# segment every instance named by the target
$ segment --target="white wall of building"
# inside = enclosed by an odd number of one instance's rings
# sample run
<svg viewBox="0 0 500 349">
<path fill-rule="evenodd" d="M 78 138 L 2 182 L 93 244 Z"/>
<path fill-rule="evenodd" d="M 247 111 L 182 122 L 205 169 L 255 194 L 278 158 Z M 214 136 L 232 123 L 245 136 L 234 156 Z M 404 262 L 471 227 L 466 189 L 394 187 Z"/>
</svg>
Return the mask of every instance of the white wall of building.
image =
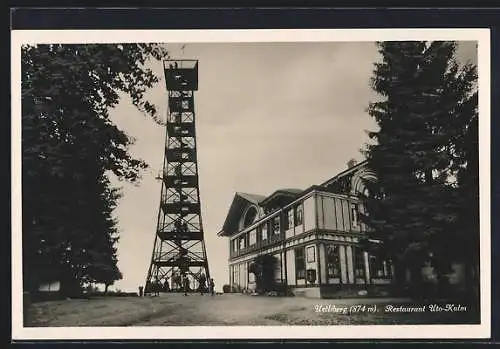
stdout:
<svg viewBox="0 0 500 349">
<path fill-rule="evenodd" d="M 304 200 L 303 206 L 304 212 L 304 231 L 308 231 L 316 228 L 316 207 L 315 198 L 316 197 L 312 196 Z"/>
<path fill-rule="evenodd" d="M 355 281 L 354 268 L 354 258 L 352 250 L 352 246 L 348 245 L 346 246 L 347 266 L 348 282 L 350 283 L 354 283 Z"/>
<path fill-rule="evenodd" d="M 277 262 L 274 272 L 274 280 L 281 280 L 281 273 L 282 267 L 281 254 L 279 253 L 272 255 L 276 258 Z"/>
<path fill-rule="evenodd" d="M 343 284 L 346 284 L 348 282 L 347 277 L 347 264 L 345 251 L 345 247 L 344 245 L 340 245 L 339 248 L 340 259 L 341 269 L 341 280 Z"/>
<path fill-rule="evenodd" d="M 288 285 L 293 285 L 296 283 L 295 262 L 295 254 L 293 249 L 290 249 L 286 251 L 286 259 L 287 277 Z"/>
</svg>

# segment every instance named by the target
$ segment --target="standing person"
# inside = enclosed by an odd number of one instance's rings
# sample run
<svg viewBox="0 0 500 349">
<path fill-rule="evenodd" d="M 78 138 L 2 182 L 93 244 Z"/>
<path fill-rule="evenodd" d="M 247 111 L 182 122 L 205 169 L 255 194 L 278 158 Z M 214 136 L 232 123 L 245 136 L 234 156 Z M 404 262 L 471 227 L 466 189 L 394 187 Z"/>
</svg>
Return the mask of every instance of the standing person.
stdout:
<svg viewBox="0 0 500 349">
<path fill-rule="evenodd" d="M 210 281 L 210 287 L 211 295 L 214 296 L 215 294 L 215 286 L 213 278 L 211 278 Z"/>
<path fill-rule="evenodd" d="M 188 293 L 189 285 L 189 280 L 187 276 L 185 276 L 183 281 L 184 291 L 184 295 L 187 296 L 188 296 L 187 291 Z"/>
<path fill-rule="evenodd" d="M 155 280 L 153 283 L 153 295 L 155 296 L 159 296 L 159 285 L 160 285 L 158 280 Z"/>
<path fill-rule="evenodd" d="M 139 297 L 141 297 L 142 299 L 143 295 L 143 286 L 139 286 Z"/>
<path fill-rule="evenodd" d="M 206 286 L 206 276 L 203 274 L 200 275 L 199 284 L 199 290 L 201 295 L 202 295 L 203 297 Z"/>
</svg>

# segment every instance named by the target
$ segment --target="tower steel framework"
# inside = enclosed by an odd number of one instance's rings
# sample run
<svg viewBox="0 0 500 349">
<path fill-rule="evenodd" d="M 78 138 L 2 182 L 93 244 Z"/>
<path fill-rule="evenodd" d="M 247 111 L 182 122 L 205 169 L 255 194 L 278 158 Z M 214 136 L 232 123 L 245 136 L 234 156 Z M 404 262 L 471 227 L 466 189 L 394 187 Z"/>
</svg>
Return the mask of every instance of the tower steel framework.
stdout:
<svg viewBox="0 0 500 349">
<path fill-rule="evenodd" d="M 181 290 L 187 285 L 190 291 L 205 289 L 210 278 L 208 263 L 206 254 L 202 221 L 198 175 L 197 152 L 195 125 L 194 91 L 198 91 L 198 60 L 166 60 L 163 65 L 168 96 L 168 110 L 166 124 L 165 153 L 162 173 L 159 177 L 162 181 L 160 203 L 155 240 L 145 287 L 145 293 Z"/>
</svg>

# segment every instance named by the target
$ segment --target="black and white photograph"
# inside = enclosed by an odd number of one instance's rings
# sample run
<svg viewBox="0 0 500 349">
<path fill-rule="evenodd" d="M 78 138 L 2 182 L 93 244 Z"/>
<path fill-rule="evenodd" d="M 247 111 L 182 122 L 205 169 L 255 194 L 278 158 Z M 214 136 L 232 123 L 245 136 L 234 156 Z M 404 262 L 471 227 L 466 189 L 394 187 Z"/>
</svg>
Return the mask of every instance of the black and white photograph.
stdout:
<svg viewBox="0 0 500 349">
<path fill-rule="evenodd" d="M 490 331 L 489 122 L 489 33 L 487 29 L 383 30 L 331 30 L 135 31 L 12 31 L 12 213 L 12 249 L 13 339 L 323 338 L 485 338 Z"/>
</svg>

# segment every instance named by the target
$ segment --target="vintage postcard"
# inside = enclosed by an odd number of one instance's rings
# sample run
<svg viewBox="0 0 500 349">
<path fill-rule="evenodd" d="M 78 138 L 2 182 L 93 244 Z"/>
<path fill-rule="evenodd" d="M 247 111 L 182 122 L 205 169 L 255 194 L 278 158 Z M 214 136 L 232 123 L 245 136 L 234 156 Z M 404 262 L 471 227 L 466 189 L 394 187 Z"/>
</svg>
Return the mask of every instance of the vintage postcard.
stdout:
<svg viewBox="0 0 500 349">
<path fill-rule="evenodd" d="M 369 30 L 142 30 L 12 31 L 12 339 L 253 339 L 488 338 L 490 334 L 490 40 L 488 29 L 391 29 Z"/>
</svg>

